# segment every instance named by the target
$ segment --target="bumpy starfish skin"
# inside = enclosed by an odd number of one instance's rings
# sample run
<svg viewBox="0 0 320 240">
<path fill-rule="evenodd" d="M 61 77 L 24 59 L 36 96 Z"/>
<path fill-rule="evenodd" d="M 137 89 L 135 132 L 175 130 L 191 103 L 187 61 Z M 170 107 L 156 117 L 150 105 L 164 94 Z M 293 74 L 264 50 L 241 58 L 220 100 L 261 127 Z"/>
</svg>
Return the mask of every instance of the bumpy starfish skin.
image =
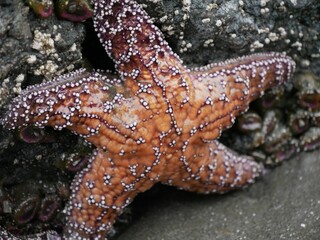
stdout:
<svg viewBox="0 0 320 240">
<path fill-rule="evenodd" d="M 265 90 L 287 80 L 292 74 L 295 64 L 290 57 L 275 53 L 253 55 L 191 70 L 185 67 L 177 55 L 173 53 L 158 28 L 153 25 L 149 17 L 134 0 L 95 0 L 94 24 L 103 45 L 116 64 L 116 68 L 120 76 L 120 80 L 108 74 L 100 72 L 90 73 L 83 69 L 59 77 L 52 82 L 30 87 L 14 100 L 2 122 L 7 127 L 11 129 L 23 125 L 50 126 L 57 129 L 68 128 L 96 146 L 86 169 L 79 173 L 73 182 L 71 198 L 67 208 L 67 224 L 64 238 L 81 239 L 106 236 L 115 219 L 137 194 L 148 189 L 158 182 L 201 193 L 224 192 L 252 183 L 263 171 L 263 166 L 255 162 L 251 157 L 238 155 L 217 141 L 222 130 L 232 125 L 236 116 L 247 109 L 250 102 L 262 95 Z"/>
</svg>

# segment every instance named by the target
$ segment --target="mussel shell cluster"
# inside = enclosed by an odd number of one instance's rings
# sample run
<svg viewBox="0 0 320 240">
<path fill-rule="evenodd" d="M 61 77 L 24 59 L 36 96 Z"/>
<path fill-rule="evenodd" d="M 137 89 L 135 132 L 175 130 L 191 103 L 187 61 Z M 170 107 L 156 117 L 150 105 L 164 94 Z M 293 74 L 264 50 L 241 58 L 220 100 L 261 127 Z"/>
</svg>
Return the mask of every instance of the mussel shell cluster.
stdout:
<svg viewBox="0 0 320 240">
<path fill-rule="evenodd" d="M 30 7 L 33 11 L 35 13 L 39 16 L 43 18 L 47 18 L 51 16 L 55 10 L 58 17 L 64 19 L 75 22 L 82 22 L 87 19 L 92 17 L 93 11 L 88 0 L 61 0 L 57 1 L 49 0 L 28 0 L 27 2 Z"/>
<path fill-rule="evenodd" d="M 65 223 L 65 215 L 63 212 L 64 207 L 70 196 L 70 184 L 75 172 L 68 170 L 68 165 L 71 160 L 69 156 L 74 156 L 73 151 L 80 152 L 87 148 L 73 136 L 62 133 L 61 136 L 51 129 L 47 128 L 37 128 L 30 126 L 18 129 L 15 133 L 18 140 L 15 144 L 19 144 L 19 150 L 11 151 L 9 147 L 1 156 L 0 160 L 1 164 L 0 173 L 0 226 L 7 230 L 14 235 L 27 235 L 52 229 L 61 232 Z M 67 152 L 60 138 L 66 139 L 75 147 Z M 57 149 L 64 149 L 65 154 L 60 153 Z"/>
<path fill-rule="evenodd" d="M 41 231 L 51 229 L 61 230 L 65 221 L 65 217 L 62 211 L 63 209 L 63 205 L 66 200 L 65 192 L 69 193 L 69 186 L 66 179 L 53 183 L 54 182 L 44 180 L 40 182 L 31 178 L 28 179 L 24 182 L 19 183 L 15 182 L 10 183 L 9 177 L 2 179 L 3 182 L 0 187 L 0 224 L 11 233 L 17 235 L 28 233 L 34 233 L 35 228 Z"/>
<path fill-rule="evenodd" d="M 250 107 L 250 111 L 238 117 L 235 126 L 222 135 L 222 141 L 231 147 L 245 154 L 251 155 L 256 159 L 268 165 L 275 165 L 285 160 L 289 159 L 296 153 L 302 151 L 310 151 L 320 147 L 320 78 L 309 71 L 296 73 L 293 80 L 285 86 L 278 87 L 266 93 L 264 97 L 253 103 Z"/>
</svg>

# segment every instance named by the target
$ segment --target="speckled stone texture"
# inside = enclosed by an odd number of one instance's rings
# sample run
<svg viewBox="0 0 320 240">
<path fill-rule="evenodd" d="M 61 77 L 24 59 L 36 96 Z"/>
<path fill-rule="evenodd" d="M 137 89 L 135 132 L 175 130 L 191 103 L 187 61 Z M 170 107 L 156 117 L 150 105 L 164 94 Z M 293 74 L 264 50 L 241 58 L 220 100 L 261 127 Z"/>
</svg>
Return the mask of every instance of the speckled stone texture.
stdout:
<svg viewBox="0 0 320 240">
<path fill-rule="evenodd" d="M 2 0 L 0 3 L 0 91 L 0 106 L 2 107 L 6 102 L 8 96 L 12 96 L 20 92 L 22 84 L 29 84 L 41 81 L 44 79 L 52 79 L 52 77 L 79 67 L 82 59 L 81 48 L 81 44 L 85 35 L 84 26 L 81 24 L 75 24 L 71 22 L 58 20 L 55 16 L 45 20 L 37 18 L 22 0 L 16 0 L 8 1 Z"/>
<path fill-rule="evenodd" d="M 148 3 L 147 11 L 153 17 L 160 28 L 169 38 L 169 43 L 172 43 L 175 51 L 188 63 L 196 64 L 210 62 L 219 59 L 224 59 L 231 56 L 236 56 L 255 51 L 286 51 L 289 55 L 297 57 L 298 62 L 305 66 L 307 60 L 316 68 L 316 64 L 319 60 L 319 50 L 320 46 L 319 35 L 320 28 L 319 21 L 319 14 L 320 2 L 316 0 L 295 1 L 293 0 L 251 0 L 211 1 L 207 0 L 203 1 L 182 1 L 174 0 L 144 1 L 140 0 L 139 2 Z"/>
</svg>

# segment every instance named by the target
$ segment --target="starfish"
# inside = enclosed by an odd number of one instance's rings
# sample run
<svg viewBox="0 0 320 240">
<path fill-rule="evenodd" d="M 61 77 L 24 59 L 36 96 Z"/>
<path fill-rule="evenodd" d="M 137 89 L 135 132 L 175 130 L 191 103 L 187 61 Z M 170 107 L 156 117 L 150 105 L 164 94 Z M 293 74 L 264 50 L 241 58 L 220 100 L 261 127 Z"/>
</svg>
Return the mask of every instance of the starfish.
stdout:
<svg viewBox="0 0 320 240">
<path fill-rule="evenodd" d="M 26 125 L 34 125 L 39 127 L 50 126 L 59 130 L 66 128 L 81 136 L 96 147 L 91 156 L 87 167 L 76 175 L 72 185 L 72 195 L 66 208 L 67 222 L 64 232 L 64 239 L 88 239 L 105 237 L 110 230 L 116 218 L 138 193 L 144 192 L 158 182 L 174 186 L 185 190 L 203 193 L 223 193 L 253 183 L 254 179 L 262 175 L 264 168 L 251 157 L 239 155 L 217 141 L 222 131 L 233 124 L 236 116 L 247 110 L 249 103 L 263 94 L 266 89 L 284 82 L 290 78 L 295 68 L 295 63 L 290 57 L 278 53 L 256 54 L 189 70 L 171 49 L 158 28 L 154 26 L 146 12 L 134 0 L 94 0 L 94 26 L 106 51 L 115 63 L 118 76 L 99 71 L 91 72 L 83 69 L 61 76 L 50 82 L 28 87 L 21 95 L 14 99 L 3 119 L 1 124 L 10 129 Z"/>
</svg>

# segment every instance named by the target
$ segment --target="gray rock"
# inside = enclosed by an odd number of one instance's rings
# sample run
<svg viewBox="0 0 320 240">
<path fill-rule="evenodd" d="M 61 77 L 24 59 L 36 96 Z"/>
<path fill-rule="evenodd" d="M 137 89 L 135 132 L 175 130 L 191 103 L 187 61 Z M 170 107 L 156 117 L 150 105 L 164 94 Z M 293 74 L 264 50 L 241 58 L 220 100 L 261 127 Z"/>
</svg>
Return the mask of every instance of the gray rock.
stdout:
<svg viewBox="0 0 320 240">
<path fill-rule="evenodd" d="M 146 0 L 139 0 L 147 5 L 146 9 L 150 15 L 154 18 L 155 22 L 161 29 L 178 54 L 182 57 L 187 64 L 203 64 L 221 59 L 224 59 L 245 54 L 252 52 L 279 51 L 284 51 L 295 58 L 301 66 L 307 64 L 315 66 L 315 62 L 319 62 L 319 53 L 320 47 L 319 34 L 320 30 L 319 17 L 320 2 L 316 0 L 306 0 L 302 1 L 290 0 L 280 1 L 282 0 L 239 0 L 223 1 L 195 0 L 191 1 L 167 0 L 154 1 Z"/>
<path fill-rule="evenodd" d="M 60 74 L 81 67 L 80 63 L 82 59 L 81 49 L 81 45 L 85 35 L 84 26 L 80 24 L 76 24 L 66 21 L 61 21 L 53 16 L 45 20 L 37 18 L 29 9 L 22 0 L 15 0 L 4 3 L 0 2 L 0 98 L 0 108 L 7 102 L 7 98 L 19 93 L 21 89 L 22 84 L 30 85 L 32 82 L 41 80 L 50 79 Z"/>
<path fill-rule="evenodd" d="M 320 237 L 320 195 L 319 186 L 320 176 L 319 151 L 311 153 L 303 153 L 271 171 L 249 189 L 219 196 L 215 195 L 200 195 L 178 191 L 170 190 L 165 194 L 160 192 L 147 207 L 141 218 L 129 227 L 117 240 L 169 240 L 173 239 L 178 240 L 226 240 L 257 239 L 262 240 L 283 239 L 316 240 Z"/>
</svg>

